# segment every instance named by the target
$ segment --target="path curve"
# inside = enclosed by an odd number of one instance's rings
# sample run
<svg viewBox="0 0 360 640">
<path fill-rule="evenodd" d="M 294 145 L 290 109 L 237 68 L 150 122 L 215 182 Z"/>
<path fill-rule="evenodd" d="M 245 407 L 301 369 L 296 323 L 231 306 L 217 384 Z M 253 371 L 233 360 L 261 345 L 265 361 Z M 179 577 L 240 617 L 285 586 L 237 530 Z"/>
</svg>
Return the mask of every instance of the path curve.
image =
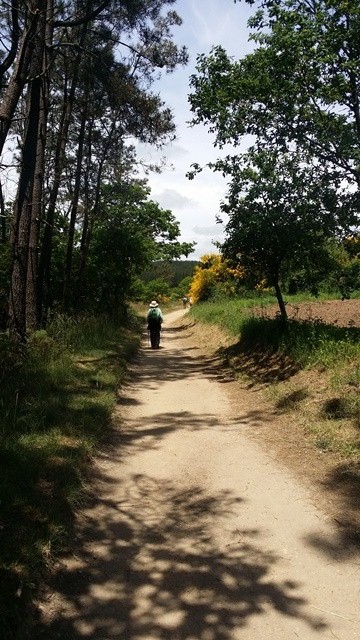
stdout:
<svg viewBox="0 0 360 640">
<path fill-rule="evenodd" d="M 96 496 L 79 521 L 75 556 L 65 559 L 57 569 L 52 590 L 42 608 L 43 637 L 73 640 L 281 640 L 301 639 L 360 640 L 360 562 L 355 553 L 335 553 L 337 532 L 326 515 L 315 507 L 311 491 L 300 483 L 246 433 L 255 418 L 240 390 L 237 406 L 229 402 L 226 385 L 218 377 L 212 359 L 203 355 L 197 345 L 190 326 L 182 321 L 184 310 L 165 315 L 162 348 L 151 351 L 145 340 L 138 359 L 133 365 L 130 379 L 119 398 L 118 425 L 112 445 L 104 452 L 95 468 L 93 485 Z"/>
</svg>

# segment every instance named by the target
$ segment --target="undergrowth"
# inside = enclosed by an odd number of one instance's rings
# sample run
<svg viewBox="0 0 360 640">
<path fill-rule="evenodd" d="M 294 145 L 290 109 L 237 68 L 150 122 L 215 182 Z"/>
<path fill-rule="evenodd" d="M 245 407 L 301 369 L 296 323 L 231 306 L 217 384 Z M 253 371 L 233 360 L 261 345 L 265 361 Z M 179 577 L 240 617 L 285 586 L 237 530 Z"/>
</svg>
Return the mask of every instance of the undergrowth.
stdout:
<svg viewBox="0 0 360 640">
<path fill-rule="evenodd" d="M 25 354 L 13 348 L 5 335 L 0 335 L 0 354 L 3 364 L 1 380 L 0 429 L 0 637 L 12 640 L 23 638 L 22 621 L 36 591 L 39 582 L 71 535 L 72 517 L 83 500 L 83 485 L 89 461 L 95 450 L 107 436 L 110 426 L 110 418 L 116 399 L 115 390 L 124 378 L 127 362 L 139 346 L 139 328 L 134 320 L 125 327 L 116 326 L 104 318 L 82 318 L 77 321 L 58 316 L 47 330 L 34 333 L 29 340 Z"/>
</svg>

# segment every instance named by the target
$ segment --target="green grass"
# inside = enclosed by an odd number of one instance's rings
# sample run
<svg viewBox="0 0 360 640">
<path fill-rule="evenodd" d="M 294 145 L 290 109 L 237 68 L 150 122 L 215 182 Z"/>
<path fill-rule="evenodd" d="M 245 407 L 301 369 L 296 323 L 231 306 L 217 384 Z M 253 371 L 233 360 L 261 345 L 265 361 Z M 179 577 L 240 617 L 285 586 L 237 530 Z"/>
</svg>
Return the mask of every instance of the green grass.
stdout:
<svg viewBox="0 0 360 640">
<path fill-rule="evenodd" d="M 285 324 L 278 318 L 272 319 L 261 316 L 261 306 L 275 303 L 273 298 L 264 298 L 260 306 L 255 300 L 231 300 L 219 302 L 211 302 L 195 305 L 191 312 L 199 321 L 209 324 L 217 324 L 223 328 L 231 335 L 239 338 L 239 347 L 245 350 L 258 349 L 279 353 L 288 356 L 301 367 L 318 367 L 333 368 L 338 366 L 340 361 L 344 364 L 360 360 L 360 329 L 355 327 L 345 328 L 328 325 L 317 321 L 313 322 L 290 320 Z M 256 315 L 252 314 L 256 306 Z M 288 302 L 295 302 L 293 298 Z"/>
<path fill-rule="evenodd" d="M 135 322 L 125 327 L 114 326 L 104 319 L 83 318 L 77 322 L 64 318 L 57 318 L 46 332 L 37 332 L 30 339 L 25 355 L 13 349 L 3 334 L 0 338 L 0 353 L 5 364 L 1 380 L 0 428 L 0 636 L 10 640 L 23 638 L 20 623 L 42 577 L 71 536 L 72 517 L 84 498 L 83 488 L 89 461 L 108 434 L 111 424 L 111 415 L 116 399 L 115 391 L 125 376 L 127 363 L 139 346 L 139 327 Z"/>
</svg>

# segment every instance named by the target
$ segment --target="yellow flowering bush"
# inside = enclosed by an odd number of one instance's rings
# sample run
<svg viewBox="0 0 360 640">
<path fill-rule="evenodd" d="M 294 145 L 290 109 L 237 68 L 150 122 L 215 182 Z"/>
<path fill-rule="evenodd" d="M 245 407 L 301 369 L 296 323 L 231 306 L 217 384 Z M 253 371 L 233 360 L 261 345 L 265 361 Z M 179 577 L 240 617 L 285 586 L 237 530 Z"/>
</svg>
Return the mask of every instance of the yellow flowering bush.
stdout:
<svg viewBox="0 0 360 640">
<path fill-rule="evenodd" d="M 222 291 L 227 294 L 231 294 L 235 293 L 236 286 L 236 282 L 243 277 L 242 269 L 230 267 L 226 260 L 224 260 L 220 254 L 206 254 L 200 258 L 199 264 L 195 269 L 189 293 L 192 297 L 194 302 L 209 299 L 214 292 L 215 289 L 221 287 Z"/>
</svg>

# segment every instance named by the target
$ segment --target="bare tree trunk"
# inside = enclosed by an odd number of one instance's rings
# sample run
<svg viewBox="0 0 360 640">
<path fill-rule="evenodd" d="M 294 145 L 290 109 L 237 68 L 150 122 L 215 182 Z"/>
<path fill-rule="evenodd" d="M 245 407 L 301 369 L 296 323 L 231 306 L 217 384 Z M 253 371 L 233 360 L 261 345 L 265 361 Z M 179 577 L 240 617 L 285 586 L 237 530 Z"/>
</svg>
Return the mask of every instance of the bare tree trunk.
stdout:
<svg viewBox="0 0 360 640">
<path fill-rule="evenodd" d="M 96 214 L 99 208 L 103 167 L 108 153 L 109 146 L 115 126 L 114 122 L 109 132 L 107 140 L 103 148 L 102 156 L 98 161 L 96 182 L 95 197 L 90 210 L 90 205 L 89 198 L 87 198 L 87 203 L 89 207 L 85 206 L 85 212 L 83 229 L 80 248 L 80 256 L 78 274 L 78 284 L 77 289 L 80 293 L 83 289 L 83 284 L 84 276 L 91 238 Z M 89 163 L 91 161 L 91 143 L 88 152 Z"/>
<path fill-rule="evenodd" d="M 275 292 L 279 306 L 280 312 L 281 317 L 283 321 L 287 321 L 287 315 L 286 306 L 284 302 L 281 290 L 279 284 L 278 279 L 277 279 L 274 285 Z"/>
<path fill-rule="evenodd" d="M 43 194 L 43 188 L 45 165 L 45 155 L 49 98 L 49 76 L 47 72 L 48 63 L 47 56 L 53 37 L 52 0 L 47 0 L 47 6 L 46 19 L 42 25 L 45 40 L 43 54 L 39 118 L 37 147 L 32 199 L 31 218 L 26 295 L 26 326 L 27 332 L 32 331 L 39 327 L 39 318 L 38 313 L 39 305 L 38 298 L 40 294 L 38 283 L 38 259 L 40 226 L 40 222 L 44 217 Z"/>
<path fill-rule="evenodd" d="M 38 315 L 44 325 L 45 324 L 48 310 L 50 303 L 50 287 L 51 271 L 52 249 L 52 241 L 57 198 L 61 183 L 63 169 L 65 163 L 67 139 L 79 77 L 80 62 L 83 55 L 83 48 L 88 30 L 87 22 L 82 28 L 79 47 L 79 53 L 74 64 L 74 73 L 69 92 L 64 91 L 63 108 L 60 123 L 55 155 L 54 180 L 50 194 L 39 264 L 39 275 L 38 279 L 39 287 L 39 300 Z"/>
<path fill-rule="evenodd" d="M 67 136 L 73 104 L 73 98 L 67 100 L 64 96 L 64 105 L 60 123 L 55 155 L 54 181 L 50 193 L 39 261 L 38 278 L 38 286 L 39 290 L 38 303 L 38 315 L 42 324 L 46 325 L 46 320 L 48 309 L 50 305 L 50 289 L 52 246 L 53 232 L 55 217 L 56 204 L 61 182 L 62 173 L 64 164 Z"/>
<path fill-rule="evenodd" d="M 85 139 L 85 130 L 87 119 L 87 111 L 85 107 L 81 117 L 81 123 L 80 127 L 78 145 L 76 167 L 74 191 L 72 199 L 72 205 L 71 209 L 68 236 L 66 259 L 63 294 L 63 304 L 65 310 L 69 310 L 70 304 L 70 291 L 72 272 L 72 263 L 74 243 L 75 233 L 75 227 L 78 210 L 80 192 L 82 169 L 84 143 Z"/>
<path fill-rule="evenodd" d="M 27 331 L 32 331 L 39 327 L 38 316 L 38 266 L 38 252 L 39 242 L 40 222 L 43 218 L 43 186 L 46 138 L 48 91 L 47 80 L 43 78 L 43 84 L 41 100 L 39 130 L 34 183 L 33 186 L 33 198 L 31 210 L 31 225 L 30 230 L 26 298 L 26 325 Z"/>
<path fill-rule="evenodd" d="M 1 181 L 0 183 L 0 207 L 1 229 L 1 240 L 4 244 L 6 241 L 6 222 L 5 205 L 2 187 Z"/>
<path fill-rule="evenodd" d="M 45 33 L 44 28 L 46 20 L 45 15 L 46 0 L 39 5 L 41 11 L 39 19 L 42 23 L 34 39 L 34 51 L 30 69 L 31 81 L 29 87 L 25 133 L 18 190 L 14 208 L 11 241 L 13 248 L 13 256 L 9 303 L 9 329 L 11 339 L 15 342 L 26 342 L 26 291 L 32 204 L 32 199 L 36 162 L 40 112 L 40 104 L 42 81 L 41 75 L 45 43 Z"/>
</svg>

